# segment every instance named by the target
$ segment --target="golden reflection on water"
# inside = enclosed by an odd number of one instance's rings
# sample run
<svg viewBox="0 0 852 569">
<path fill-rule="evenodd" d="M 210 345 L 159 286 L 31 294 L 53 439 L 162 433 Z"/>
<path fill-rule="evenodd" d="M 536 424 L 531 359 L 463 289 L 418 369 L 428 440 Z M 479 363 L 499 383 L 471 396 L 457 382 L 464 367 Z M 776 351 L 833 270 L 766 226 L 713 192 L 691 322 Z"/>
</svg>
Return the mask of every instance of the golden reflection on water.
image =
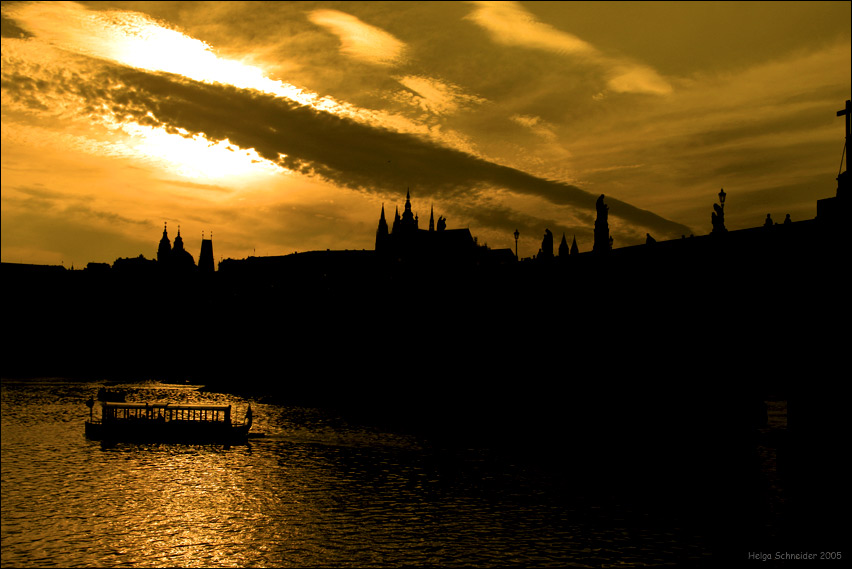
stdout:
<svg viewBox="0 0 852 569">
<path fill-rule="evenodd" d="M 244 555 L 246 526 L 254 521 L 247 513 L 251 500 L 239 469 L 240 459 L 251 453 L 246 449 L 224 449 L 213 447 L 150 446 L 144 450 L 130 445 L 125 448 L 102 449 L 103 471 L 114 473 L 100 480 L 98 534 L 108 536 L 108 550 L 116 561 L 147 565 L 160 565 L 178 559 L 181 566 L 245 566 L 251 563 Z"/>
<path fill-rule="evenodd" d="M 94 390 L 87 384 L 11 386 L 4 382 L 2 422 L 3 482 L 3 566 L 245 567 L 250 566 L 300 567 L 401 565 L 504 566 L 508 563 L 564 566 L 567 561 L 591 567 L 606 562 L 632 563 L 700 559 L 705 553 L 701 540 L 678 527 L 632 529 L 606 508 L 590 509 L 558 497 L 546 483 L 529 476 L 524 466 L 497 462 L 473 448 L 457 456 L 430 451 L 412 437 L 351 425 L 320 411 L 251 403 L 260 428 L 269 435 L 243 446 L 102 444 L 84 439 L 82 425 L 89 412 L 83 403 Z M 189 390 L 169 392 L 169 399 L 197 403 L 198 393 Z M 157 400 L 156 393 L 143 393 L 142 399 Z"/>
</svg>

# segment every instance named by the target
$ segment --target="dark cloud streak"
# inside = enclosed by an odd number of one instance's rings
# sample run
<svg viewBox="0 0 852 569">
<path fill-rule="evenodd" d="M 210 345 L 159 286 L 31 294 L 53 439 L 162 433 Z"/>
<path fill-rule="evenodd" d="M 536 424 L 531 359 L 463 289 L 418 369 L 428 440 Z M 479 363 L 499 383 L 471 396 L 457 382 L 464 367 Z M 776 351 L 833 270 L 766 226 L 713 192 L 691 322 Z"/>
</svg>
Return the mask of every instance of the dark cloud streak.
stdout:
<svg viewBox="0 0 852 569">
<path fill-rule="evenodd" d="M 87 102 L 86 109 L 98 109 L 104 102 L 119 120 L 133 120 L 142 124 L 163 126 L 172 133 L 181 128 L 192 134 L 201 133 L 211 140 L 225 140 L 245 149 L 253 148 L 263 157 L 286 168 L 325 179 L 333 183 L 367 192 L 401 192 L 404 187 L 415 187 L 418 197 L 448 199 L 474 195 L 489 188 L 503 188 L 519 194 L 542 198 L 557 206 L 570 206 L 584 212 L 592 212 L 597 196 L 570 184 L 541 178 L 513 168 L 497 164 L 416 136 L 365 124 L 260 92 L 226 85 L 201 83 L 171 74 L 147 72 L 104 62 L 104 68 L 94 77 L 76 77 L 66 72 L 61 75 L 62 84 L 54 88 L 73 91 Z M 612 215 L 661 235 L 674 236 L 689 232 L 688 228 L 608 196 L 606 200 Z M 19 78 L 7 75 L 3 81 L 12 83 Z"/>
</svg>

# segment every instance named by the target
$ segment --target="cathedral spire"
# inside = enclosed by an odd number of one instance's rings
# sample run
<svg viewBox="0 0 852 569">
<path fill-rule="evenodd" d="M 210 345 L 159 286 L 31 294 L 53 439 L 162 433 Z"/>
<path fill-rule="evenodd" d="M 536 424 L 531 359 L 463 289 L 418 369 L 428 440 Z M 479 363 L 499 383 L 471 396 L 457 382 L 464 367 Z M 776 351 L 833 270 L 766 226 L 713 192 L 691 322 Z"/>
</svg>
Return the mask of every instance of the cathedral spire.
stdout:
<svg viewBox="0 0 852 569">
<path fill-rule="evenodd" d="M 400 216 L 398 206 L 396 206 L 394 219 L 391 230 L 392 233 L 396 233 L 398 230 L 400 222 Z"/>
<path fill-rule="evenodd" d="M 567 243 L 566 237 L 564 231 L 562 237 L 562 238 L 558 248 L 558 255 L 560 259 L 567 258 L 570 253 L 570 249 Z"/>
<path fill-rule="evenodd" d="M 193 271 L 196 267 L 194 257 L 184 248 L 183 240 L 180 234 L 180 226 L 178 226 L 177 234 L 172 245 L 169 239 L 167 231 L 167 226 L 164 222 L 164 231 L 158 247 L 157 256 L 157 260 L 161 267 L 170 274 L 176 271 Z M 208 243 L 212 246 L 212 240 L 202 239 L 202 243 Z M 202 249 L 206 256 L 205 245 L 202 245 Z M 212 248 L 209 255 L 212 262 Z"/>
<path fill-rule="evenodd" d="M 377 229 L 376 236 L 375 248 L 377 251 L 383 248 L 388 236 L 388 225 L 386 221 L 385 215 L 384 204 L 382 204 L 381 214 Z"/>
<path fill-rule="evenodd" d="M 410 187 L 407 192 L 406 199 L 401 221 L 401 226 L 405 231 L 410 230 L 417 229 L 417 220 L 412 211 L 410 197 Z"/>
<path fill-rule="evenodd" d="M 430 219 L 428 229 L 431 232 L 435 230 L 434 221 L 434 210 L 433 206 L 430 206 Z"/>
<path fill-rule="evenodd" d="M 183 240 L 180 234 L 180 227 L 179 224 L 176 237 L 175 236 L 173 251 L 176 252 L 184 250 Z"/>
<path fill-rule="evenodd" d="M 164 228 L 162 237 L 160 241 L 157 253 L 157 261 L 166 263 L 172 250 L 171 245 L 167 232 L 167 224 L 168 223 L 164 222 Z"/>
</svg>

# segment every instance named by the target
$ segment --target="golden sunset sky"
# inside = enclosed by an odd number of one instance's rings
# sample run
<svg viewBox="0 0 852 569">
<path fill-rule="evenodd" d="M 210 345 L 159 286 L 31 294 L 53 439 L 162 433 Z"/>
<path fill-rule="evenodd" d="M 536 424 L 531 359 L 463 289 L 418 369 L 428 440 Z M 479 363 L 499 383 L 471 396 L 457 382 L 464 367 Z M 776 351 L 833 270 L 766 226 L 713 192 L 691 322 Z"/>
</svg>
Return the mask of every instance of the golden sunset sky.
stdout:
<svg viewBox="0 0 852 569">
<path fill-rule="evenodd" d="M 648 232 L 658 240 L 710 233 L 710 213 L 721 187 L 727 192 L 726 219 L 728 230 L 759 226 L 769 212 L 776 221 L 814 218 L 817 199 L 834 196 L 844 142 L 844 120 L 835 116 L 852 92 L 850 2 L 150 2 L 2 2 L 2 261 L 72 266 L 142 255 L 153 259 L 165 221 L 173 240 L 179 225 L 187 248 L 197 260 L 202 234 L 213 235 L 215 260 L 323 249 L 372 249 L 381 205 L 389 216 L 403 205 L 407 188 L 424 229 L 432 207 L 453 228 L 465 228 L 493 248 L 512 248 L 517 227 L 521 257 L 536 254 L 546 228 L 591 250 L 596 196 L 605 193 L 616 248 L 643 242 Z"/>
</svg>

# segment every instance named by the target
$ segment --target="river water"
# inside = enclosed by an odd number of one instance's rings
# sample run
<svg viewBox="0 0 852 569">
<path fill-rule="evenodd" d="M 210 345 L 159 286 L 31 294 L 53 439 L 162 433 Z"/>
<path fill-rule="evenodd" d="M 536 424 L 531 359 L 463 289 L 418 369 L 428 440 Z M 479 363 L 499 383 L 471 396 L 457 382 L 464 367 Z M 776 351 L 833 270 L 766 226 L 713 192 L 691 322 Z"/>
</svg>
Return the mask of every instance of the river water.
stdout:
<svg viewBox="0 0 852 569">
<path fill-rule="evenodd" d="M 478 566 L 711 566 L 707 538 L 664 515 L 650 514 L 610 499 L 586 497 L 569 489 L 547 468 L 480 446 L 446 446 L 415 435 L 348 421 L 331 410 L 283 405 L 197 390 L 199 386 L 146 383 L 131 384 L 128 400 L 231 403 L 239 420 L 250 402 L 255 420 L 253 430 L 267 434 L 243 446 L 123 444 L 108 446 L 85 439 L 82 426 L 89 412 L 84 403 L 104 383 L 45 379 L 2 382 L 2 566 L 7 567 L 179 567 Z"/>
</svg>

